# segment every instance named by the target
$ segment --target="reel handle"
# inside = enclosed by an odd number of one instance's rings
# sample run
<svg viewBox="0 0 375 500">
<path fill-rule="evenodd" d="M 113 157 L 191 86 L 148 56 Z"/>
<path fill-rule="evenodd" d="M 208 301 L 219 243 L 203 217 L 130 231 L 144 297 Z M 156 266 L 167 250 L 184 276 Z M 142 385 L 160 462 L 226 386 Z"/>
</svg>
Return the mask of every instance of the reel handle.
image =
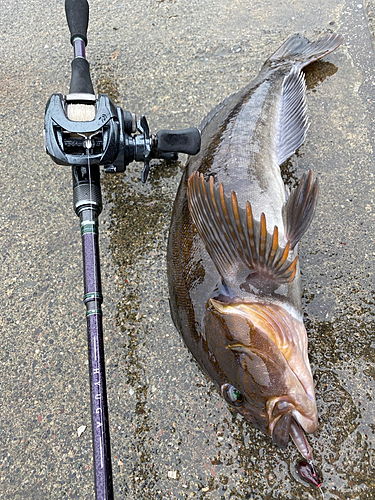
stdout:
<svg viewBox="0 0 375 500">
<path fill-rule="evenodd" d="M 164 157 L 165 154 L 176 153 L 184 153 L 190 155 L 195 155 L 199 152 L 201 143 L 201 135 L 198 129 L 192 126 L 191 128 L 174 131 L 165 129 L 158 131 L 155 137 L 155 149 L 158 157 Z"/>
<path fill-rule="evenodd" d="M 73 46 L 75 38 L 81 38 L 84 42 L 87 46 L 87 33 L 89 18 L 89 6 L 87 0 L 65 0 L 65 8 L 67 20 L 71 35 L 71 43 Z"/>
</svg>

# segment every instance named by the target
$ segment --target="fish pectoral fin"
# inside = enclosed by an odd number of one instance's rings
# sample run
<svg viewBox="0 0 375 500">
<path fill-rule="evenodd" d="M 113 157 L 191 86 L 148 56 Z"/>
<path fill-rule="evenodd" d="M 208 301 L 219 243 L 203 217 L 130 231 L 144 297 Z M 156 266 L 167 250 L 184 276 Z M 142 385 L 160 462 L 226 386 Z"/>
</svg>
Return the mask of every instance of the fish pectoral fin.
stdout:
<svg viewBox="0 0 375 500">
<path fill-rule="evenodd" d="M 277 287 L 282 284 L 292 282 L 296 273 L 298 256 L 293 260 L 289 259 L 290 242 L 284 248 L 280 247 L 278 241 L 278 229 L 275 225 L 272 235 L 267 230 L 265 214 L 261 213 L 261 221 L 254 221 L 252 213 L 251 205 L 248 201 L 245 210 L 238 206 L 236 194 L 233 190 L 230 197 L 225 195 L 223 185 L 214 186 L 214 180 L 212 175 L 207 183 L 202 175 L 195 171 L 190 177 L 188 181 L 187 197 L 189 209 L 196 228 L 205 245 L 207 251 L 225 282 L 233 289 L 238 288 L 241 284 L 245 285 L 252 284 L 258 288 L 267 287 Z"/>
<path fill-rule="evenodd" d="M 299 35 L 295 35 L 289 38 L 268 60 L 265 64 L 266 67 L 273 66 L 284 66 L 289 63 L 292 67 L 289 73 L 284 79 L 281 96 L 280 109 L 280 113 L 277 142 L 277 157 L 279 166 L 285 161 L 301 146 L 304 141 L 308 126 L 305 95 L 306 91 L 305 77 L 301 70 L 306 65 L 323 57 L 331 52 L 341 44 L 343 40 L 342 35 L 330 34 L 312 42 Z"/>
<path fill-rule="evenodd" d="M 297 188 L 293 189 L 290 194 L 288 199 L 283 208 L 283 214 L 286 237 L 290 242 L 291 249 L 293 249 L 308 228 L 313 218 L 316 207 L 319 188 L 317 180 L 313 181 L 312 171 L 310 170 L 308 174 L 304 174 Z"/>
<path fill-rule="evenodd" d="M 300 71 L 298 67 L 293 67 L 288 75 L 284 79 L 281 97 L 281 106 L 276 149 L 278 164 L 280 165 L 285 161 L 303 144 L 308 128 L 308 124 L 306 100 L 305 91 L 306 93 L 306 87 L 304 74 Z"/>
</svg>

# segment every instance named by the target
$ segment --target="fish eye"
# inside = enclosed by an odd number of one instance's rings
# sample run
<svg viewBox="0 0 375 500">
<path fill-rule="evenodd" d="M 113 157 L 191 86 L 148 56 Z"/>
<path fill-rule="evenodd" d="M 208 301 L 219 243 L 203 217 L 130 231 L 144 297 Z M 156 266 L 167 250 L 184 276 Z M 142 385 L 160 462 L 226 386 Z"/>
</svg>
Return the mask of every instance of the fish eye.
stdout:
<svg viewBox="0 0 375 500">
<path fill-rule="evenodd" d="M 237 389 L 233 386 L 229 384 L 223 384 L 221 388 L 222 393 L 224 398 L 230 405 L 235 406 L 241 406 L 244 402 L 244 397 L 242 393 Z"/>
</svg>

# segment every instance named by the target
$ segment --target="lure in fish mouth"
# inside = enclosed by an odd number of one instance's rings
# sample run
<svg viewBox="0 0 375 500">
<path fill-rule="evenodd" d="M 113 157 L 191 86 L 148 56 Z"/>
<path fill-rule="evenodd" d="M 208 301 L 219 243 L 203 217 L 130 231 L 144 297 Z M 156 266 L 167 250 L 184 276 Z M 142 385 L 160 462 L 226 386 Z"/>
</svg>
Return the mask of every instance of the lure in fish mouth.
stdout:
<svg viewBox="0 0 375 500">
<path fill-rule="evenodd" d="M 308 129 L 305 93 L 306 88 L 302 68 L 335 50 L 343 41 L 342 35 L 330 34 L 312 42 L 299 35 L 292 36 L 266 61 L 258 76 L 244 88 L 213 108 L 201 124 L 202 142 L 200 154 L 189 159 L 179 187 L 173 210 L 168 246 L 168 276 L 172 317 L 186 344 L 204 371 L 214 382 L 227 402 L 260 430 L 271 437 L 276 445 L 286 448 L 290 436 L 306 460 L 311 465 L 311 452 L 303 431 L 310 433 L 317 429 L 317 412 L 313 381 L 307 353 L 307 335 L 303 323 L 301 278 L 299 266 L 298 243 L 312 222 L 318 195 L 318 185 L 311 171 L 303 175 L 299 185 L 290 192 L 283 183 L 280 167 L 303 143 Z"/>
</svg>

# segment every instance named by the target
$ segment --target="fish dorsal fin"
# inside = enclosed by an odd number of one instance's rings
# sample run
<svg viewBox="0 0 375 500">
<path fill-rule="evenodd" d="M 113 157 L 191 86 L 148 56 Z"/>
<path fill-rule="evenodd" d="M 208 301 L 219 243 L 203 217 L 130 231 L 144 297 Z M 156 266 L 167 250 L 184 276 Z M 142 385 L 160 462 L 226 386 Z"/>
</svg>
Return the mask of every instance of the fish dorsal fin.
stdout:
<svg viewBox="0 0 375 500">
<path fill-rule="evenodd" d="M 205 181 L 203 175 L 196 172 L 190 176 L 188 183 L 187 197 L 189 208 L 192 218 L 209 254 L 220 274 L 229 287 L 234 291 L 239 287 L 247 292 L 250 284 L 262 291 L 271 291 L 283 284 L 292 282 L 296 273 L 298 256 L 294 260 L 288 259 L 290 246 L 289 241 L 284 249 L 280 247 L 278 241 L 278 229 L 276 225 L 271 235 L 267 230 L 265 214 L 261 213 L 261 221 L 254 221 L 252 213 L 251 205 L 248 201 L 245 210 L 238 206 L 236 193 L 232 190 L 230 198 L 225 195 L 223 185 L 214 186 L 214 179 L 210 175 L 209 182 Z"/>
<path fill-rule="evenodd" d="M 293 249 L 306 231 L 310 224 L 314 215 L 316 207 L 319 189 L 317 180 L 313 181 L 312 170 L 304 174 L 298 186 L 294 189 L 291 192 L 288 199 L 283 208 L 283 214 L 285 230 L 287 239 L 289 240 L 291 249 Z"/>
<path fill-rule="evenodd" d="M 305 93 L 306 89 L 305 79 L 303 74 L 297 67 L 293 67 L 289 74 L 284 79 L 281 97 L 281 108 L 277 141 L 277 158 L 279 166 L 285 161 L 303 144 L 308 128 L 307 110 Z"/>
</svg>

